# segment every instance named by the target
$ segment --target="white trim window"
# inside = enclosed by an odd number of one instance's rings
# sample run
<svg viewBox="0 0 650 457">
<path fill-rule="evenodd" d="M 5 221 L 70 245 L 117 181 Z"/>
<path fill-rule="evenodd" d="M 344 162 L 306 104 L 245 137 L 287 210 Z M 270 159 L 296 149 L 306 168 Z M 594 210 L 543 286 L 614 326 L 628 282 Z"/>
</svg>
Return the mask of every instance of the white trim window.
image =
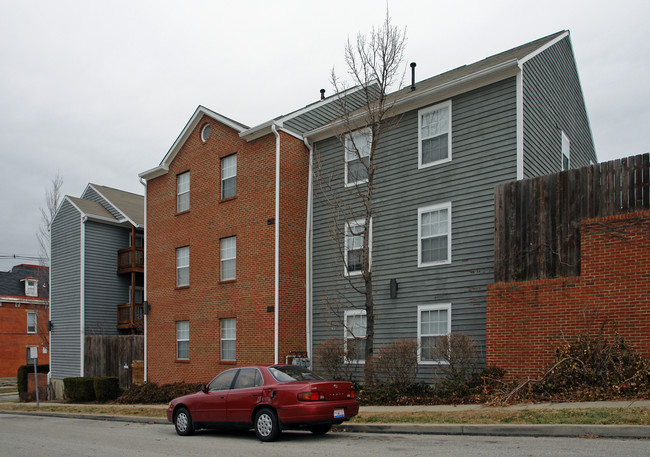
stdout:
<svg viewBox="0 0 650 457">
<path fill-rule="evenodd" d="M 236 190 L 237 160 L 237 154 L 233 154 L 226 157 L 221 160 L 221 199 L 227 199 L 236 196 L 237 188 Z"/>
<path fill-rule="evenodd" d="M 562 158 L 561 169 L 562 171 L 570 169 L 570 142 L 569 138 L 563 130 L 561 133 L 561 142 Z"/>
<path fill-rule="evenodd" d="M 452 154 L 451 113 L 452 111 L 451 100 L 444 102 L 418 111 L 418 155 L 419 161 L 418 168 L 424 168 L 452 160 Z"/>
<path fill-rule="evenodd" d="M 436 358 L 434 350 L 436 342 L 439 338 L 448 338 L 451 332 L 451 304 L 446 304 L 424 305 L 418 306 L 418 363 L 423 364 L 441 364 L 446 362 Z"/>
<path fill-rule="evenodd" d="M 220 319 L 220 330 L 221 344 L 220 359 L 223 361 L 236 361 L 236 319 L 233 318 Z"/>
<path fill-rule="evenodd" d="M 364 231 L 365 221 L 350 220 L 345 222 L 345 235 L 344 258 L 344 274 L 350 276 L 362 274 L 363 268 L 363 249 Z M 370 229 L 368 230 L 369 242 L 368 246 L 370 259 L 369 266 L 371 262 L 372 244 L 372 219 L 370 222 Z"/>
<path fill-rule="evenodd" d="M 209 138 L 211 131 L 211 127 L 209 123 L 205 123 L 207 124 L 204 124 L 201 130 L 201 139 L 204 144 Z"/>
<path fill-rule="evenodd" d="M 345 137 L 345 187 L 366 183 L 368 179 L 368 169 L 370 153 L 372 141 L 372 132 L 370 128 L 365 128 L 351 133 Z"/>
<path fill-rule="evenodd" d="M 176 358 L 179 360 L 189 360 L 189 344 L 190 338 L 189 321 L 176 321 L 176 335 L 177 353 Z"/>
<path fill-rule="evenodd" d="M 220 239 L 220 280 L 223 281 L 232 280 L 236 279 L 236 236 Z"/>
<path fill-rule="evenodd" d="M 190 172 L 188 171 L 177 175 L 177 212 L 181 212 L 189 210 L 190 206 Z"/>
<path fill-rule="evenodd" d="M 26 279 L 25 282 L 25 295 L 31 297 L 37 297 L 38 295 L 38 280 L 34 279 Z"/>
<path fill-rule="evenodd" d="M 179 287 L 189 286 L 190 282 L 189 274 L 190 258 L 190 250 L 189 246 L 185 246 L 176 249 L 176 286 Z"/>
<path fill-rule="evenodd" d="M 346 310 L 344 314 L 344 327 L 345 349 L 346 359 L 351 363 L 365 363 L 366 333 L 367 322 L 366 315 L 366 310 Z"/>
<path fill-rule="evenodd" d="M 27 333 L 29 334 L 33 334 L 37 333 L 37 313 L 35 312 L 28 312 L 27 315 Z"/>
<path fill-rule="evenodd" d="M 422 267 L 446 264 L 451 264 L 451 220 L 452 208 L 451 201 L 447 203 L 420 208 L 418 210 L 418 267 Z"/>
</svg>

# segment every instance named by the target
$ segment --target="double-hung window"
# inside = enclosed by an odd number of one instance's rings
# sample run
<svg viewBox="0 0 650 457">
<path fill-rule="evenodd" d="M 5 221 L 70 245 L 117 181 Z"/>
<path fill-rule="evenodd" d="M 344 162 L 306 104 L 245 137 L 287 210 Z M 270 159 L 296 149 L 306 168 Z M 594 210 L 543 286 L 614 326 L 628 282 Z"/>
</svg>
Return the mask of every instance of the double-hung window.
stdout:
<svg viewBox="0 0 650 457">
<path fill-rule="evenodd" d="M 176 330 L 177 352 L 177 359 L 184 360 L 189 360 L 189 342 L 190 338 L 189 329 L 189 321 L 176 321 Z"/>
<path fill-rule="evenodd" d="M 365 360 L 366 334 L 366 314 L 365 310 L 347 310 L 344 314 L 344 325 L 345 347 L 346 359 L 351 362 L 358 363 L 363 363 Z"/>
<path fill-rule="evenodd" d="M 451 203 L 449 202 L 444 204 L 431 206 L 418 209 L 418 266 L 423 267 L 427 266 L 451 263 Z"/>
<path fill-rule="evenodd" d="M 220 255 L 221 253 L 220 262 L 221 266 L 220 277 L 221 281 L 233 280 L 236 279 L 236 237 L 232 237 L 220 239 Z"/>
<path fill-rule="evenodd" d="M 418 112 L 419 158 L 419 168 L 422 168 L 445 162 L 450 161 L 452 157 L 451 150 L 451 100 L 428 108 L 423 109 Z"/>
<path fill-rule="evenodd" d="M 434 305 L 426 305 L 418 306 L 418 342 L 419 346 L 418 355 L 418 362 L 426 364 L 435 364 L 444 363 L 436 355 L 436 343 L 441 338 L 448 338 L 451 331 L 451 304 L 438 304 Z"/>
<path fill-rule="evenodd" d="M 178 287 L 189 286 L 189 273 L 190 253 L 190 249 L 188 245 L 184 247 L 178 248 L 176 250 L 176 286 Z"/>
<path fill-rule="evenodd" d="M 177 212 L 181 212 L 189 210 L 190 206 L 190 172 L 188 171 L 177 175 Z"/>
<path fill-rule="evenodd" d="M 220 357 L 222 361 L 236 361 L 236 318 L 228 318 L 226 319 L 221 319 L 220 323 L 221 335 L 221 353 Z"/>
<path fill-rule="evenodd" d="M 345 186 L 351 186 L 367 182 L 368 178 L 368 169 L 372 139 L 372 131 L 368 128 L 358 130 L 345 137 Z"/>
<path fill-rule="evenodd" d="M 27 315 L 27 333 L 37 333 L 37 314 L 34 312 L 28 312 Z"/>
<path fill-rule="evenodd" d="M 363 252 L 364 230 L 365 225 L 364 221 L 349 220 L 345 222 L 345 246 L 344 255 L 345 269 L 344 273 L 347 275 L 357 275 L 362 273 L 363 269 Z M 368 232 L 369 240 L 368 247 L 369 251 L 368 253 L 370 262 L 372 238 L 371 232 L 372 226 L 372 222 Z"/>
<path fill-rule="evenodd" d="M 561 140 L 562 160 L 561 169 L 562 171 L 570 169 L 570 141 L 568 137 L 563 130 L 561 133 Z"/>
<path fill-rule="evenodd" d="M 237 164 L 237 155 L 233 154 L 221 160 L 221 198 L 225 199 L 236 196 L 236 186 Z"/>
</svg>

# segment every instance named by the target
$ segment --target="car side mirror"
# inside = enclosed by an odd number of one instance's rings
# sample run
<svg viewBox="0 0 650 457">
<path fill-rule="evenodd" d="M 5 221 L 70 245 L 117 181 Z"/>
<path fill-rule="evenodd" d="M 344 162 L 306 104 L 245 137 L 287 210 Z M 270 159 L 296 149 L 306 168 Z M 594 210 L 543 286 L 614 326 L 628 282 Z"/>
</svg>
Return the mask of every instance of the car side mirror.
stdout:
<svg viewBox="0 0 650 457">
<path fill-rule="evenodd" d="M 200 388 L 203 393 L 207 393 L 208 391 L 207 385 L 201 385 L 201 388 Z"/>
</svg>

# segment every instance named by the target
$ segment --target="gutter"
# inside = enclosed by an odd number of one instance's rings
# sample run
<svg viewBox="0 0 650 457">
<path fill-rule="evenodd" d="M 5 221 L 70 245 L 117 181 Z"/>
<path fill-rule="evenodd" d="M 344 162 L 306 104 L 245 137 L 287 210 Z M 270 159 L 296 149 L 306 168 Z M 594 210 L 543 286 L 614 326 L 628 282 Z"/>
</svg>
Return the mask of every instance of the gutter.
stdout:
<svg viewBox="0 0 650 457">
<path fill-rule="evenodd" d="M 279 364 L 279 244 L 280 188 L 280 136 L 274 122 L 270 128 L 276 137 L 276 155 L 275 178 L 275 241 L 274 254 L 275 258 L 274 299 L 274 363 Z"/>
</svg>

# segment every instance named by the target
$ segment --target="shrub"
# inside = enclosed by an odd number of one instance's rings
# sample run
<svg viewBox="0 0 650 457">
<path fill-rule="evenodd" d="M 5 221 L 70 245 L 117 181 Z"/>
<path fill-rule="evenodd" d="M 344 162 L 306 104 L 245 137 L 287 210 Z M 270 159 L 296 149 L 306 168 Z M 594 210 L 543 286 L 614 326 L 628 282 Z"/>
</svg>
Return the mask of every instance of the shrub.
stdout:
<svg viewBox="0 0 650 457">
<path fill-rule="evenodd" d="M 122 393 L 122 394 L 117 400 L 118 403 L 134 404 L 146 404 L 167 403 L 174 398 L 184 395 L 196 392 L 200 390 L 201 384 L 193 384 L 178 382 L 171 384 L 159 385 L 155 383 L 147 383 L 140 385 L 134 385 Z"/>
<path fill-rule="evenodd" d="M 351 345 L 346 357 L 344 340 L 336 338 L 331 338 L 324 341 L 317 346 L 314 352 L 314 363 L 317 365 L 319 373 L 328 378 L 334 380 L 352 380 L 354 371 L 350 360 L 354 360 L 356 356 L 353 351 L 354 345 Z"/>
<path fill-rule="evenodd" d="M 110 401 L 116 400 L 120 394 L 119 379 L 116 377 L 98 377 L 100 378 L 95 378 L 93 383 L 94 393 L 96 400 L 101 402 Z"/>
<path fill-rule="evenodd" d="M 462 333 L 453 333 L 446 337 L 437 338 L 432 348 L 432 353 L 434 358 L 442 361 L 440 368 L 444 378 L 441 383 L 440 389 L 456 396 L 464 396 L 470 394 L 471 389 L 475 383 L 476 379 L 475 375 L 478 371 L 480 359 L 478 350 L 474 339 L 467 335 Z"/>
<path fill-rule="evenodd" d="M 33 376 L 34 369 L 33 365 L 23 365 L 18 368 L 17 373 L 17 388 L 19 395 L 25 394 L 27 390 L 28 382 L 27 378 L 30 374 Z M 37 365 L 37 372 L 40 373 L 45 373 L 45 374 L 49 372 L 49 365 L 45 364 L 41 365 Z"/>
<path fill-rule="evenodd" d="M 86 402 L 95 400 L 94 379 L 96 378 L 88 377 L 73 377 L 64 379 L 64 395 L 68 402 Z"/>
<path fill-rule="evenodd" d="M 398 384 L 410 385 L 414 384 L 417 376 L 418 366 L 417 358 L 418 344 L 416 340 L 410 339 L 402 339 L 393 342 L 380 348 L 377 356 L 374 361 L 375 369 L 381 380 L 383 380 L 392 385 L 400 385 Z"/>
</svg>

